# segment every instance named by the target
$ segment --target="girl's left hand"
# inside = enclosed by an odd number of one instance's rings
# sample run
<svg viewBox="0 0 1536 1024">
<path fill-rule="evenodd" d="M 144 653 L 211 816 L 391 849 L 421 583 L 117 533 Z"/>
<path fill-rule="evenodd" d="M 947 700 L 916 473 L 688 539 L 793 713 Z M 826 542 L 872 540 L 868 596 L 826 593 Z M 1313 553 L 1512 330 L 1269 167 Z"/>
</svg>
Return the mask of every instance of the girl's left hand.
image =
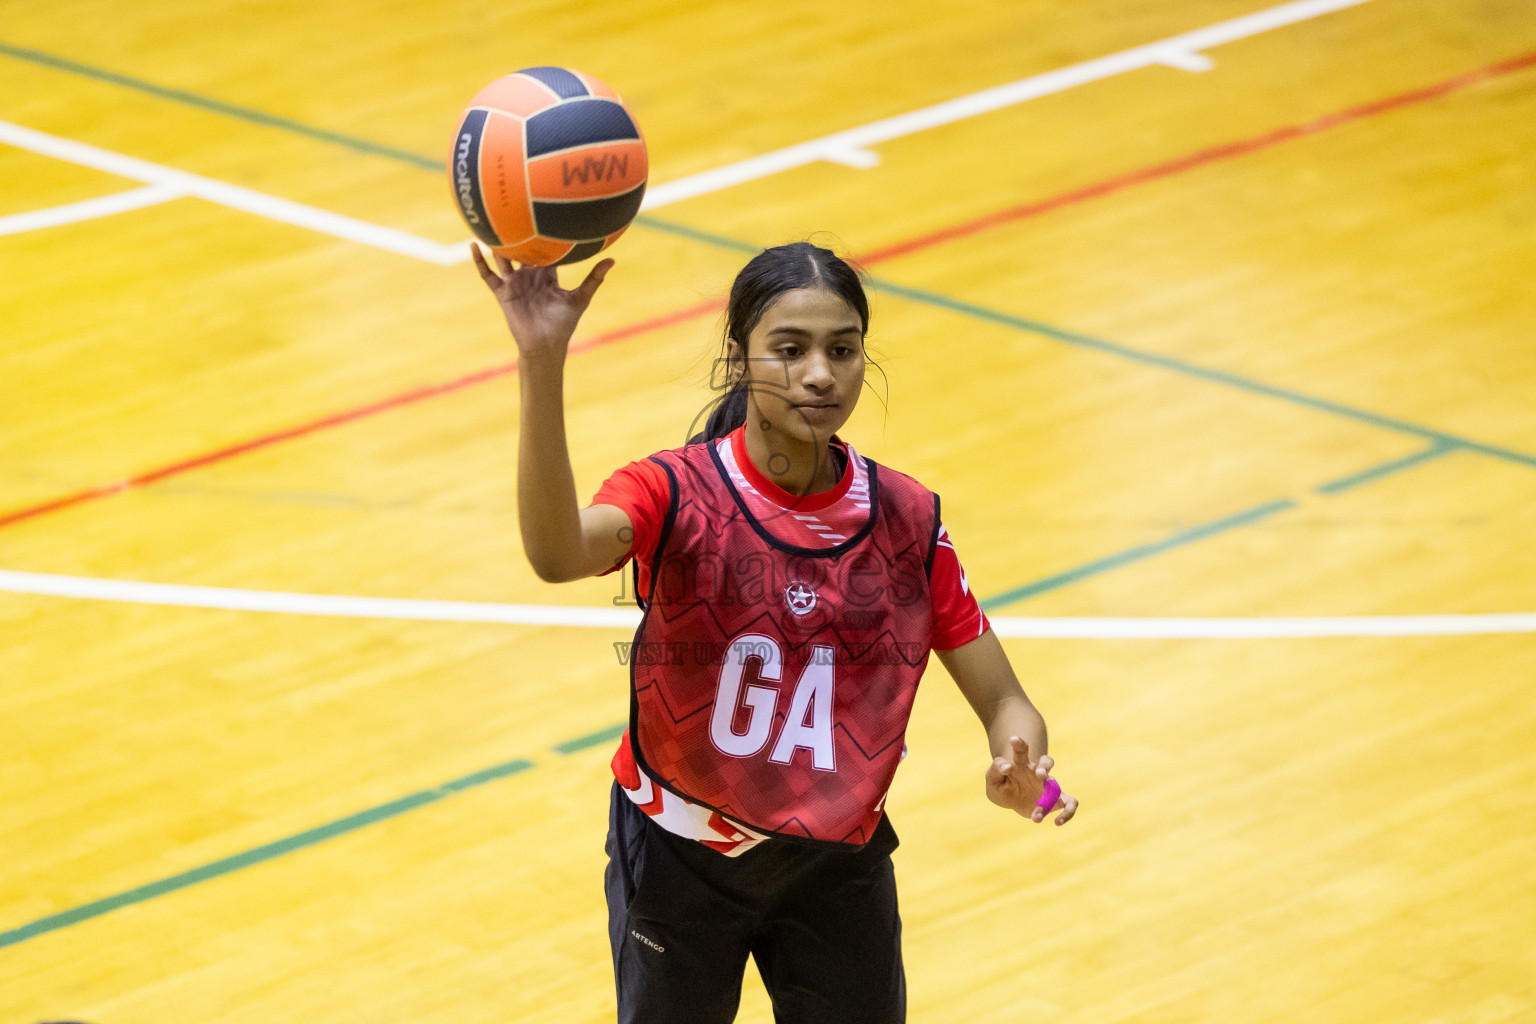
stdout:
<svg viewBox="0 0 1536 1024">
<path fill-rule="evenodd" d="M 1048 811 L 1062 810 L 1055 820 L 1057 826 L 1063 825 L 1072 819 L 1079 805 L 1076 799 L 1063 792 L 1052 807 L 1048 809 L 1035 806 L 1043 793 L 1055 761 L 1048 755 L 1042 756 L 1038 763 L 1030 761 L 1028 745 L 1022 738 L 1016 736 L 1011 738 L 1013 753 L 1012 761 L 996 756 L 986 772 L 986 791 L 988 799 L 999 806 L 1013 810 L 1037 823 L 1042 823 Z"/>
</svg>

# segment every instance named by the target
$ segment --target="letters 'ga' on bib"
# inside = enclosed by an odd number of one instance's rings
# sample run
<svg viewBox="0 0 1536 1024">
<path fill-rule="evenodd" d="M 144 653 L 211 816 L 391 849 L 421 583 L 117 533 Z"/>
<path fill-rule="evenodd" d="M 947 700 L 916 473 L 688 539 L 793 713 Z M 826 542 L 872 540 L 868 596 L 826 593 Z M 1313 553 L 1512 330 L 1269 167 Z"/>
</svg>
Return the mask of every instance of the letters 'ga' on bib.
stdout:
<svg viewBox="0 0 1536 1024">
<path fill-rule="evenodd" d="M 915 480 L 868 460 L 871 514 L 864 528 L 835 547 L 809 550 L 779 541 L 749 513 L 711 442 L 651 455 L 667 472 L 672 497 L 651 566 L 649 591 L 631 652 L 631 736 L 638 765 L 659 785 L 753 829 L 808 841 L 861 845 L 871 838 L 903 750 L 903 739 L 919 681 L 928 660 L 933 623 L 930 579 L 939 525 L 939 498 Z"/>
</svg>

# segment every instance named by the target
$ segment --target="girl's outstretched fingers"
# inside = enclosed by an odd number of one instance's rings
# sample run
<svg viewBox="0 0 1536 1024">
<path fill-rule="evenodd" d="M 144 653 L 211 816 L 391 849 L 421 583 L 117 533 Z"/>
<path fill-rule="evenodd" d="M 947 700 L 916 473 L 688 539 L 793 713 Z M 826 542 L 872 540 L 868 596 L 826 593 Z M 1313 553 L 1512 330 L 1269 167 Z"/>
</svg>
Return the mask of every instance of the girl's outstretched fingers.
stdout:
<svg viewBox="0 0 1536 1024">
<path fill-rule="evenodd" d="M 500 275 L 493 271 L 487 263 L 478 243 L 471 241 L 470 245 L 473 261 L 479 274 L 484 282 L 494 291 L 502 281 Z"/>
<path fill-rule="evenodd" d="M 585 279 L 575 290 L 575 297 L 584 309 L 600 286 L 615 263 L 612 258 L 605 258 L 592 267 Z"/>
</svg>

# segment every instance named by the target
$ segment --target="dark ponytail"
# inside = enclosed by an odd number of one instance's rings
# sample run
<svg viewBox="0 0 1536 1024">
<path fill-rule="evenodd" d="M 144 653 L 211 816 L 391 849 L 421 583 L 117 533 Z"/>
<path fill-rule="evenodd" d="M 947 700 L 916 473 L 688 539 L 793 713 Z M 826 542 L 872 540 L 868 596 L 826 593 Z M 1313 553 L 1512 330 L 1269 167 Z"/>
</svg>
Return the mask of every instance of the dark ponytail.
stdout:
<svg viewBox="0 0 1536 1024">
<path fill-rule="evenodd" d="M 714 403 L 703 431 L 692 436 L 687 443 L 693 444 L 725 437 L 746 422 L 748 407 L 748 386 L 743 382 L 738 382 L 730 388 L 728 392 Z"/>
<path fill-rule="evenodd" d="M 762 250 L 739 272 L 731 288 L 720 361 L 711 375 L 711 386 L 722 391 L 730 377 L 730 341 L 736 341 L 745 356 L 749 336 L 773 302 L 785 292 L 803 288 L 822 288 L 841 296 L 860 317 L 861 331 L 868 332 L 869 304 L 857 271 L 832 251 L 805 241 Z M 749 386 L 739 378 L 712 407 L 704 430 L 690 438 L 689 444 L 725 437 L 746 422 Z M 725 368 L 724 379 L 717 380 L 721 366 Z"/>
</svg>

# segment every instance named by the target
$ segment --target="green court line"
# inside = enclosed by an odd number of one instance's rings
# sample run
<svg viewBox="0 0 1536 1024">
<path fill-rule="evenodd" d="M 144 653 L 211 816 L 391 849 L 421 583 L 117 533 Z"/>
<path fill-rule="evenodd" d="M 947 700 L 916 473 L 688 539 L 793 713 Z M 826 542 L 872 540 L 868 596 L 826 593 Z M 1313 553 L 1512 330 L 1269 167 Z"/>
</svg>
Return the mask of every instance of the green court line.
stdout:
<svg viewBox="0 0 1536 1024">
<path fill-rule="evenodd" d="M 383 157 L 420 169 L 438 172 L 445 171 L 446 160 L 379 143 L 369 139 L 315 126 L 253 108 L 230 103 L 30 48 L 0 42 L 0 55 L 71 73 L 264 127 L 275 128 L 368 155 Z M 642 214 L 634 218 L 637 225 L 717 247 L 753 254 L 759 251 L 760 247 L 695 228 Z"/>
<path fill-rule="evenodd" d="M 1162 540 L 1141 545 L 1104 557 L 984 599 L 980 603 L 983 610 L 992 611 L 1048 591 L 1071 585 L 1084 579 L 1239 527 L 1248 525 L 1297 506 L 1291 499 L 1278 499 L 1235 514 L 1187 529 Z"/>
<path fill-rule="evenodd" d="M 1040 593 L 1072 584 L 1080 580 L 1235 528 L 1253 523 L 1296 506 L 1291 499 L 1278 499 L 1245 511 L 1185 530 L 1161 541 L 1137 546 L 1010 590 L 980 601 L 981 608 L 988 611 L 1035 596 Z M 1437 441 L 1428 448 L 1319 485 L 1313 490 L 1321 494 L 1336 494 L 1420 465 L 1459 449 L 1454 444 Z"/>
<path fill-rule="evenodd" d="M 1536 456 L 1499 446 L 1482 443 L 1399 419 L 1268 383 L 1227 371 L 1204 366 L 1173 357 L 1145 351 L 949 297 L 945 295 L 871 278 L 868 283 L 874 289 L 978 319 L 1076 346 L 1273 398 L 1381 428 L 1422 438 L 1447 447 L 1464 449 L 1536 468 Z"/>
<path fill-rule="evenodd" d="M 1536 456 L 1495 445 L 1485 444 L 1402 420 L 1225 371 L 1142 350 L 959 300 L 934 292 L 873 278 L 868 282 L 873 289 L 1054 340 L 1274 398 L 1382 428 L 1535 468 Z M 445 161 L 244 107 L 93 66 L 37 50 L 0 42 L 0 54 L 110 83 L 268 127 L 277 128 L 359 152 L 389 158 L 423 169 L 442 172 Z M 636 225 L 735 252 L 755 254 L 761 246 L 642 213 L 635 220 Z"/>
<path fill-rule="evenodd" d="M 1330 495 L 1344 492 L 1381 478 L 1419 465 L 1458 450 L 1460 446 L 1438 439 L 1427 448 L 1404 457 L 1371 467 L 1356 473 L 1320 484 L 1314 490 L 1319 494 Z"/>
<path fill-rule="evenodd" d="M 518 759 L 454 779 L 435 788 L 414 793 L 318 827 L 155 882 L 64 911 L 0 933 L 1 948 L 230 873 L 371 825 L 484 783 L 535 768 L 534 761 Z M 990 611 L 1255 522 L 1297 506 L 1290 499 L 1279 499 L 1182 531 L 1162 540 L 1133 547 L 982 600 L 981 608 Z M 1438 444 L 1422 452 L 1386 463 L 1318 487 L 1342 490 L 1424 462 L 1455 448 Z M 620 723 L 553 745 L 552 751 L 568 756 L 620 738 L 628 723 Z"/>
<path fill-rule="evenodd" d="M 720 235 L 680 223 L 662 220 L 651 215 L 642 214 L 635 219 L 635 223 L 660 232 L 670 234 L 701 243 L 750 255 L 755 255 L 763 250 L 761 246 Z"/>
<path fill-rule="evenodd" d="M 0 933 L 0 949 L 93 918 L 251 866 L 396 816 L 469 788 L 534 768 L 534 762 L 519 759 L 476 772 L 428 790 L 423 790 L 286 838 L 123 892 L 36 920 L 20 927 Z"/>
<path fill-rule="evenodd" d="M 601 730 L 556 745 L 551 749 L 563 755 L 567 755 L 618 739 L 628 727 L 628 722 L 608 726 Z"/>
<path fill-rule="evenodd" d="M 75 61 L 38 50 L 0 42 L 0 55 L 6 56 L 116 85 L 157 97 L 267 127 L 276 128 L 373 156 L 380 156 L 427 170 L 444 171 L 447 157 L 436 159 L 362 138 L 321 128 L 252 108 L 229 103 L 184 90 L 164 86 L 150 81 Z"/>
<path fill-rule="evenodd" d="M 1251 524 L 1297 506 L 1291 499 L 1278 499 L 1245 511 L 1185 530 L 1163 540 L 1130 548 L 979 601 L 984 610 L 990 611 L 1175 548 L 1181 547 L 1234 528 Z M 1458 450 L 1460 446 L 1448 441 L 1437 440 L 1431 447 L 1319 485 L 1314 489 L 1316 493 L 1328 495 L 1336 494 L 1411 468 Z"/>
</svg>

